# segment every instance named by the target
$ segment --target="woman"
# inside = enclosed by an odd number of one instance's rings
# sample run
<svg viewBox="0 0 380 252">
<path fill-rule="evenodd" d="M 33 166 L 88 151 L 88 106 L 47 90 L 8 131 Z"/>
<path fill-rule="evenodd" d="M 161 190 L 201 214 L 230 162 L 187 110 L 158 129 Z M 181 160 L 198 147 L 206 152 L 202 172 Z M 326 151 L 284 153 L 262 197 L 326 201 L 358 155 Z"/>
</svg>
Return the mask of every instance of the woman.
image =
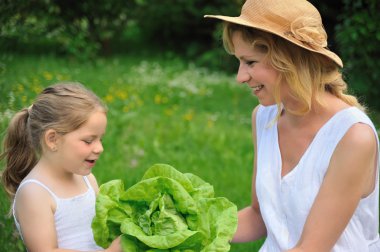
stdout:
<svg viewBox="0 0 380 252">
<path fill-rule="evenodd" d="M 240 17 L 232 17 L 216 15 L 205 15 L 224 21 L 223 39 L 226 50 L 237 58 L 240 63 L 237 78 L 238 83 L 246 83 L 253 91 L 260 103 L 252 112 L 253 143 L 255 148 L 254 167 L 252 186 L 252 204 L 239 211 L 239 224 L 233 242 L 245 242 L 267 237 L 260 251 L 308 251 L 360 252 L 369 251 L 380 251 L 379 225 L 378 139 L 376 129 L 354 96 L 346 94 L 347 84 L 343 81 L 340 71 L 343 66 L 341 59 L 327 48 L 327 36 L 318 10 L 306 0 L 249 0 L 243 5 Z"/>
</svg>

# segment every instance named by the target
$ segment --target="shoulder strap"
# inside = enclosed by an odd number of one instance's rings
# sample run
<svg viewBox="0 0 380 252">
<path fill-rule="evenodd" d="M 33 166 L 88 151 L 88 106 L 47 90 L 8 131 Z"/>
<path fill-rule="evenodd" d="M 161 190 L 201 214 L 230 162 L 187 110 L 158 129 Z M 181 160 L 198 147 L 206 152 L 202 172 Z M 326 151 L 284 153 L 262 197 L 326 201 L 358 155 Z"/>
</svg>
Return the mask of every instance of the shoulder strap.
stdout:
<svg viewBox="0 0 380 252">
<path fill-rule="evenodd" d="M 23 181 L 19 186 L 17 190 L 17 191 L 21 189 L 24 185 L 29 183 L 33 183 L 37 184 L 42 187 L 50 193 L 55 200 L 59 199 L 58 198 L 53 191 L 50 190 L 46 185 L 39 181 L 35 179 L 28 179 L 24 181 Z M 16 193 L 17 195 L 17 192 Z"/>
<path fill-rule="evenodd" d="M 48 191 L 51 196 L 52 196 L 58 207 L 58 201 L 59 199 L 46 185 L 39 181 L 35 179 L 27 179 L 21 183 L 17 189 L 15 196 L 13 200 L 12 208 L 12 212 L 14 217 L 17 228 L 20 230 L 20 229 L 15 213 L 15 204 L 18 191 L 25 185 L 30 183 L 34 183 L 37 184 L 42 187 L 47 191 Z"/>
<path fill-rule="evenodd" d="M 89 189 L 93 189 L 93 188 L 87 176 L 83 176 L 83 178 L 86 184 Z"/>
</svg>

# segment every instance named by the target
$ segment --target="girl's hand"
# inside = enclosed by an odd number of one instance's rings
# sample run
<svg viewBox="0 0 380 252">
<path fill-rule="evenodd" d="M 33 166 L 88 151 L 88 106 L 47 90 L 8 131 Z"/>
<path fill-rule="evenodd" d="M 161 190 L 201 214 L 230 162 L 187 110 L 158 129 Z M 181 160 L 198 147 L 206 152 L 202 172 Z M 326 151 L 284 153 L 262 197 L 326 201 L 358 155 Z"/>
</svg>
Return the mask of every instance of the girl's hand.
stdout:
<svg viewBox="0 0 380 252">
<path fill-rule="evenodd" d="M 119 237 L 121 236 L 117 237 L 105 251 L 106 252 L 123 252 L 121 245 L 121 237 Z"/>
</svg>

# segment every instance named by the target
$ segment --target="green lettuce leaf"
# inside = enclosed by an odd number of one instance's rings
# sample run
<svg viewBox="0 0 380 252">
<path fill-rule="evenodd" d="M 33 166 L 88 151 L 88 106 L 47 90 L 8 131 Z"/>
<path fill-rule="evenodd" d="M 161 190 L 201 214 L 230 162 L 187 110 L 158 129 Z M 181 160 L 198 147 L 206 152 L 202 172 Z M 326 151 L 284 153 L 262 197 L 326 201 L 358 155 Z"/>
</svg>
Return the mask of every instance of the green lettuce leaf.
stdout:
<svg viewBox="0 0 380 252">
<path fill-rule="evenodd" d="M 95 241 L 102 247 L 108 247 L 117 236 L 122 235 L 122 247 L 125 252 L 162 252 L 166 251 L 170 252 L 224 252 L 230 249 L 229 241 L 235 233 L 237 225 L 237 206 L 224 197 L 214 197 L 214 191 L 212 186 L 194 174 L 180 172 L 170 165 L 162 164 L 156 164 L 149 168 L 140 181 L 126 190 L 121 180 L 113 180 L 101 185 L 96 202 L 96 215 L 92 224 Z"/>
</svg>

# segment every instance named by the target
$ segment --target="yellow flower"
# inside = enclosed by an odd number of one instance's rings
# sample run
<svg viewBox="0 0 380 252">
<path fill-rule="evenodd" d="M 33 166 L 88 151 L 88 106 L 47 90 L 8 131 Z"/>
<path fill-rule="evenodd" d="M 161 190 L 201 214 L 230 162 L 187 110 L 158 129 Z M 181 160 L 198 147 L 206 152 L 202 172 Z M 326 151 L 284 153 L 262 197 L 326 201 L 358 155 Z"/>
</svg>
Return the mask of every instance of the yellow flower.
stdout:
<svg viewBox="0 0 380 252">
<path fill-rule="evenodd" d="M 122 100 L 126 100 L 128 97 L 128 93 L 126 91 L 118 90 L 120 91 L 116 92 L 116 96 L 120 99 Z"/>
<path fill-rule="evenodd" d="M 189 121 L 193 120 L 194 115 L 194 111 L 190 110 L 183 116 L 183 118 L 185 121 Z"/>
<path fill-rule="evenodd" d="M 142 106 L 144 104 L 143 100 L 142 100 L 139 98 L 138 97 L 136 101 L 137 105 L 138 106 Z"/>
<path fill-rule="evenodd" d="M 210 128 L 214 127 L 214 121 L 209 119 L 207 122 L 207 127 Z"/>
<path fill-rule="evenodd" d="M 31 87 L 32 91 L 36 94 L 39 94 L 43 89 L 43 87 L 41 85 L 37 84 L 33 84 Z"/>
<path fill-rule="evenodd" d="M 17 87 L 17 91 L 21 93 L 24 91 L 24 86 L 22 84 L 18 84 Z"/>
<path fill-rule="evenodd" d="M 49 81 L 53 79 L 53 74 L 50 73 L 46 71 L 44 73 L 43 71 L 43 76 L 46 80 L 50 80 Z"/>
<path fill-rule="evenodd" d="M 57 74 L 56 77 L 56 79 L 60 81 L 65 80 L 64 76 L 61 74 Z"/>
<path fill-rule="evenodd" d="M 170 109 L 165 109 L 164 112 L 165 115 L 168 116 L 172 116 L 174 112 L 173 109 L 168 108 Z"/>
<path fill-rule="evenodd" d="M 162 99 L 161 95 L 157 94 L 156 94 L 154 98 L 154 102 L 157 104 L 161 104 L 162 103 Z"/>
<path fill-rule="evenodd" d="M 107 103 L 112 103 L 114 100 L 114 96 L 112 94 L 108 94 L 104 97 L 104 101 Z"/>
</svg>

